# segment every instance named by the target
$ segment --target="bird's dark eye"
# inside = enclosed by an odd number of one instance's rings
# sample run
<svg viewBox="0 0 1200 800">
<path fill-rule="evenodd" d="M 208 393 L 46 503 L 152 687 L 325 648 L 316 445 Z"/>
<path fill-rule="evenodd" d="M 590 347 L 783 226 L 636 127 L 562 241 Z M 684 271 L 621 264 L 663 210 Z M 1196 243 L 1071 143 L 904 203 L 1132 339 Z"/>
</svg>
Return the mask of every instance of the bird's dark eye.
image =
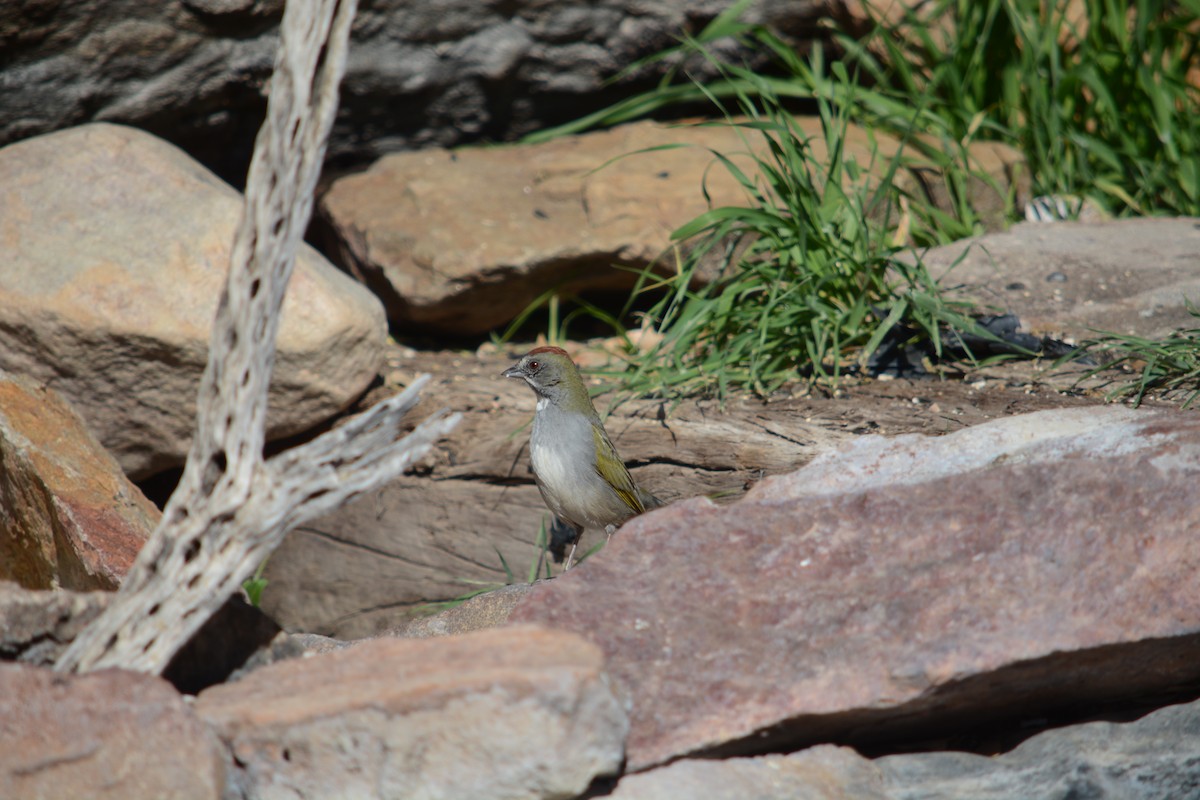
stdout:
<svg viewBox="0 0 1200 800">
<path fill-rule="evenodd" d="M 528 363 L 528 368 L 533 371 L 539 370 L 540 366 L 540 362 L 534 360 L 529 362 Z"/>
</svg>

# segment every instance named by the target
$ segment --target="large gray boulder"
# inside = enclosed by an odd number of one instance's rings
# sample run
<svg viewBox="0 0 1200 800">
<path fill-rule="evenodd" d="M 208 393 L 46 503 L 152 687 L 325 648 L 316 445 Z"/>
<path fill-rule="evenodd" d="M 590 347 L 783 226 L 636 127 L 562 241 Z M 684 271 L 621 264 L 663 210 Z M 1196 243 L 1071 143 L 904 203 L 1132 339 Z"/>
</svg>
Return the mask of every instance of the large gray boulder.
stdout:
<svg viewBox="0 0 1200 800">
<path fill-rule="evenodd" d="M 1200 783 L 1200 702 L 1166 707 L 1131 723 L 1092 722 L 1039 733 L 1010 752 L 992 756 L 950 751 L 897 755 L 868 760 L 849 748 L 822 745 L 791 754 L 717 760 L 682 760 L 662 768 L 624 777 L 609 796 L 610 800 L 672 800 L 681 796 L 694 800 L 782 800 L 787 797 L 813 800 L 1063 800 L 1074 797 L 1095 800 L 1176 800 L 1195 797 Z"/>
<path fill-rule="evenodd" d="M 638 59 L 675 45 L 680 32 L 696 32 L 733 0 L 569 0 L 551 3 L 535 0 L 496 3 L 456 0 L 415 3 L 403 0 L 359 4 L 340 107 L 328 154 L 336 160 L 367 160 L 395 150 L 482 140 L 506 140 L 600 109 L 639 88 L 652 87 L 667 65 L 654 65 L 616 86 L 605 82 Z M 160 4 L 133 0 L 85 0 L 69 3 L 0 3 L 0 144 L 90 121 L 108 121 L 136 125 L 178 144 L 234 184 L 242 182 L 265 105 L 263 90 L 273 64 L 283 0 L 185 0 Z M 826 35 L 817 22 L 829 14 L 845 14 L 848 2 L 758 0 L 746 14 L 800 40 Z"/>
</svg>

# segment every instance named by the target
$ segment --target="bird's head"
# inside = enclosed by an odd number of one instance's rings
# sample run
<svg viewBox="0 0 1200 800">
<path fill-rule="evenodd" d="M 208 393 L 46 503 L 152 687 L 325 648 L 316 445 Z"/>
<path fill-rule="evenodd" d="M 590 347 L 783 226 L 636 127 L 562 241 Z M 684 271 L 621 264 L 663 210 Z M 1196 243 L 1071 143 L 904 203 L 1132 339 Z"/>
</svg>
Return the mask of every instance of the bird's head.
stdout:
<svg viewBox="0 0 1200 800">
<path fill-rule="evenodd" d="M 565 407 L 585 406 L 591 409 L 591 401 L 578 370 L 568 354 L 560 347 L 544 346 L 533 349 L 502 373 L 503 377 L 523 379 L 539 397 Z"/>
</svg>

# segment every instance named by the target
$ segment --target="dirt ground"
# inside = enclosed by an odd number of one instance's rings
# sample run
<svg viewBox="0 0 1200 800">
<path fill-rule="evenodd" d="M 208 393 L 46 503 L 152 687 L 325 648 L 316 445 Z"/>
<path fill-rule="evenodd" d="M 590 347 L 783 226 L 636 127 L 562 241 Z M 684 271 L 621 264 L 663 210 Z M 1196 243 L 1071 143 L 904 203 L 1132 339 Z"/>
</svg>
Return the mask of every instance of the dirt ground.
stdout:
<svg viewBox="0 0 1200 800">
<path fill-rule="evenodd" d="M 847 378 L 835 389 L 796 385 L 765 400 L 748 395 L 728 399 L 726 413 L 738 413 L 736 409 L 754 407 L 757 414 L 796 416 L 827 429 L 856 434 L 896 435 L 905 433 L 944 434 L 1001 417 L 1052 409 L 1104 404 L 1116 380 L 1129 380 L 1131 375 L 1112 371 L 1105 376 L 1080 382 L 1083 368 L 1063 368 L 1044 361 L 1016 360 L 984 367 L 947 371 L 945 375 L 916 378 Z M 355 410 L 363 409 L 396 392 L 398 387 L 422 372 L 432 373 L 435 381 L 428 394 L 443 398 L 455 396 L 455 386 L 486 387 L 491 380 L 502 383 L 499 373 L 533 345 L 513 344 L 496 353 L 489 345 L 479 352 L 418 350 L 394 344 L 389 353 L 384 375 L 394 379 L 375 387 L 356 404 Z M 1144 399 L 1144 407 L 1177 407 L 1182 397 L 1162 398 L 1155 396 Z M 596 400 L 597 408 L 605 408 L 606 395 Z"/>
</svg>

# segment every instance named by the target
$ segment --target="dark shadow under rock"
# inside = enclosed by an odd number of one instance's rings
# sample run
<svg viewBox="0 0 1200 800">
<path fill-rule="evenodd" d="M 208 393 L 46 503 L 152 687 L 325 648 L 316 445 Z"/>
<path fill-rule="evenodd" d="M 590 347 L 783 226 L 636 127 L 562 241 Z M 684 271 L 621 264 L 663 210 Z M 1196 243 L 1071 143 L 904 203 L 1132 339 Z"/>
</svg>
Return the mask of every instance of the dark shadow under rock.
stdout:
<svg viewBox="0 0 1200 800">
<path fill-rule="evenodd" d="M 162 676 L 183 693 L 196 694 L 205 688 L 223 682 L 236 670 L 241 667 L 258 651 L 271 643 L 281 629 L 274 621 L 259 609 L 246 602 L 241 596 L 236 595 L 231 597 L 196 633 L 171 661 Z"/>
</svg>

